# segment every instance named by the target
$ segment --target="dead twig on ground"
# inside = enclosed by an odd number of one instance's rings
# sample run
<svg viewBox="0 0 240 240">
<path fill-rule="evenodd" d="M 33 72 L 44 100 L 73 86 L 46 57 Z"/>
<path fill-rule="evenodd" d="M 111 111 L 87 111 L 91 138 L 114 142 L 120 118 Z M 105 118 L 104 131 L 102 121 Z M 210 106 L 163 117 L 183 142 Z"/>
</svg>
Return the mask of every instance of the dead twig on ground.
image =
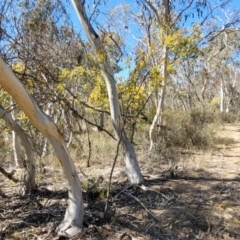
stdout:
<svg viewBox="0 0 240 240">
<path fill-rule="evenodd" d="M 172 199 L 170 199 L 165 195 L 159 191 L 157 191 L 151 188 L 147 187 L 143 185 L 141 185 L 140 188 L 145 191 L 151 191 L 155 192 L 159 194 L 167 200 L 169 201 Z"/>
<path fill-rule="evenodd" d="M 146 211 L 156 222 L 160 222 L 158 218 L 143 204 L 138 198 L 132 195 L 132 194 L 125 191 L 123 193 L 128 196 L 132 198 L 138 202 L 139 204 L 140 202 L 140 204 Z"/>
</svg>

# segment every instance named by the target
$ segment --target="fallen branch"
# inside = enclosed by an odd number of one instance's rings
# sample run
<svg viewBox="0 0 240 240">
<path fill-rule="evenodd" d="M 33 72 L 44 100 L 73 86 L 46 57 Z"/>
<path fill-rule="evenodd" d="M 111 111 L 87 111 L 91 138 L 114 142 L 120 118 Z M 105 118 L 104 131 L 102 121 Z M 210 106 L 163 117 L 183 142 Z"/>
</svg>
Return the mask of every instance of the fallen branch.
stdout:
<svg viewBox="0 0 240 240">
<path fill-rule="evenodd" d="M 156 222 L 160 222 L 160 220 L 148 209 L 147 208 L 138 198 L 129 193 L 124 191 L 123 193 L 128 196 L 132 198 L 141 204 L 141 205 L 146 211 Z"/>
<path fill-rule="evenodd" d="M 12 170 L 11 172 L 7 172 L 5 169 L 0 166 L 0 172 L 9 179 L 16 183 L 20 181 L 13 176 L 16 171 L 17 170 Z"/>
<path fill-rule="evenodd" d="M 146 190 L 151 191 L 156 192 L 156 193 L 161 195 L 163 197 L 169 201 L 171 200 L 165 195 L 159 191 L 157 191 L 151 188 L 147 187 L 143 185 L 141 185 L 140 188 L 145 191 L 148 191 Z"/>
</svg>

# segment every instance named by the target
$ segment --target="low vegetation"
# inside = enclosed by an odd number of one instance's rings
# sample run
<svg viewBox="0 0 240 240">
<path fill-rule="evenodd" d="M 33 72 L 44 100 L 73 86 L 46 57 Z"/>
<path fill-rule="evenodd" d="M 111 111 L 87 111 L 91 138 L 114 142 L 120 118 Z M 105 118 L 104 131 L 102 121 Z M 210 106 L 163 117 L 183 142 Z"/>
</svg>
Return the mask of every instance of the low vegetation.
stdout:
<svg viewBox="0 0 240 240">
<path fill-rule="evenodd" d="M 102 239 L 129 239 L 133 238 L 142 239 L 192 239 L 197 236 L 201 239 L 236 239 L 240 237 L 236 198 L 239 197 L 236 189 L 238 185 L 237 171 L 233 171 L 238 160 L 230 156 L 231 148 L 235 146 L 240 148 L 240 143 L 235 140 L 227 141 L 223 134 L 228 134 L 228 126 L 233 126 L 233 136 L 237 134 L 238 124 L 229 125 L 221 120 L 220 114 L 208 112 L 196 109 L 190 113 L 166 111 L 165 116 L 165 122 L 161 133 L 157 135 L 157 147 L 152 153 L 148 153 L 147 124 L 139 123 L 136 127 L 134 136 L 134 143 L 145 180 L 143 185 L 134 187 L 127 184 L 127 178 L 124 170 L 123 157 L 116 152 L 117 142 L 105 133 L 92 131 L 76 135 L 70 146 L 70 151 L 74 159 L 81 180 L 84 196 L 85 219 L 81 239 Z M 37 185 L 31 196 L 20 197 L 17 193 L 18 185 L 12 182 L 1 175 L 1 232 L 1 239 L 36 239 L 40 238 L 51 239 L 55 238 L 54 227 L 62 220 L 62 212 L 67 203 L 67 194 L 62 171 L 50 148 L 48 154 L 37 163 Z M 118 156 L 109 193 L 109 179 L 113 161 L 117 154 Z M 1 163 L 7 170 L 13 161 L 9 158 Z M 225 149 L 230 143 L 230 150 Z M 7 217 L 11 215 L 12 221 Z M 86 138 L 91 142 L 90 146 Z M 222 163 L 225 167 L 221 167 Z"/>
</svg>

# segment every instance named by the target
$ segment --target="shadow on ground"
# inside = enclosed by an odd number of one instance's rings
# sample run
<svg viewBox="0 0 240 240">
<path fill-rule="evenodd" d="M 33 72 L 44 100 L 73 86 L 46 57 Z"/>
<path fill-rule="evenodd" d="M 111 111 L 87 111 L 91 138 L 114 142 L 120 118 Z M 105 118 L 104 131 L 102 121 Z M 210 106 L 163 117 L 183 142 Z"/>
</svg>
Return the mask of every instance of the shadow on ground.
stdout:
<svg viewBox="0 0 240 240">
<path fill-rule="evenodd" d="M 178 172 L 173 179 L 164 175 L 157 178 L 146 178 L 143 186 L 129 186 L 126 182 L 114 183 L 112 187 L 108 213 L 104 214 L 106 198 L 97 196 L 88 191 L 84 191 L 84 199 L 85 215 L 84 226 L 81 239 L 160 239 L 165 240 L 172 239 L 176 240 L 181 239 L 205 239 L 240 239 L 240 209 L 238 204 L 240 197 L 240 178 L 226 179 L 213 178 L 207 172 L 203 172 L 199 175 L 210 177 L 188 177 L 190 173 L 182 172 Z M 1 223 L 0 234 L 0 239 L 46 239 L 58 239 L 54 231 L 56 227 L 63 218 L 67 203 L 67 193 L 65 190 L 57 191 L 47 189 L 45 186 L 41 186 L 35 190 L 31 196 L 21 197 L 13 193 L 6 195 L 2 194 L 0 198 L 1 203 L 0 212 L 0 219 Z M 98 187 L 101 189 L 106 188 L 107 184 L 104 180 Z"/>
</svg>

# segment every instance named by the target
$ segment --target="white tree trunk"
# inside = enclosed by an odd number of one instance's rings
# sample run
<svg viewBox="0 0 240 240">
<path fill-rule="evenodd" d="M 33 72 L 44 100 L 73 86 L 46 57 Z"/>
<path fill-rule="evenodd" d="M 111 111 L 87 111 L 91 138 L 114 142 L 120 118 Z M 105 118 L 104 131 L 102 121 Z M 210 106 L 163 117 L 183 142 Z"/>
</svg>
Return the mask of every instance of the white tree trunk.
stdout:
<svg viewBox="0 0 240 240">
<path fill-rule="evenodd" d="M 220 90 L 220 112 L 223 113 L 224 109 L 224 91 L 223 80 L 221 77 Z"/>
<path fill-rule="evenodd" d="M 23 164 L 24 161 L 21 151 L 19 139 L 15 132 L 16 131 L 12 131 L 12 140 L 14 156 L 14 160 L 16 165 L 16 167 L 18 167 Z M 11 112 L 12 120 L 15 121 L 15 115 L 16 111 L 14 108 Z M 13 101 L 12 100 L 10 101 L 13 106 Z M 2 110 L 4 110 L 3 107 Z"/>
<path fill-rule="evenodd" d="M 35 161 L 33 155 L 31 144 L 28 139 L 26 134 L 22 128 L 17 124 L 9 113 L 0 105 L 0 117 L 3 118 L 10 129 L 14 132 L 15 142 L 17 141 L 16 149 L 14 149 L 14 153 L 16 154 L 15 150 L 20 151 L 20 147 L 18 138 L 21 138 L 20 139 L 25 151 L 27 160 L 26 158 L 25 162 L 22 158 L 22 164 L 25 165 L 26 162 L 26 166 L 23 166 L 20 168 L 23 170 L 21 174 L 20 185 L 20 191 L 22 195 L 24 195 L 30 193 L 33 188 L 35 184 Z M 16 159 L 19 160 L 19 158 Z"/>
<path fill-rule="evenodd" d="M 12 140 L 13 148 L 14 156 L 14 160 L 17 168 L 18 167 L 22 165 L 24 161 L 21 151 L 20 145 L 19 138 L 16 134 L 15 131 L 12 131 Z"/>
<path fill-rule="evenodd" d="M 164 84 L 159 94 L 158 106 L 157 107 L 156 113 L 153 119 L 152 123 L 150 127 L 149 134 L 150 142 L 150 146 L 149 150 L 152 151 L 155 145 L 156 141 L 156 132 L 160 132 L 161 131 L 161 127 L 163 123 L 163 118 L 162 114 L 164 109 L 164 103 L 166 91 L 166 85 Z M 158 129 L 157 127 L 158 125 Z"/>
<path fill-rule="evenodd" d="M 45 137 L 42 141 L 40 147 L 41 145 L 39 153 L 40 158 L 41 158 L 45 157 L 48 151 L 48 141 Z M 53 114 L 52 103 L 47 103 L 46 108 L 47 109 L 43 110 L 45 114 L 51 117 L 52 117 Z"/>
<path fill-rule="evenodd" d="M 228 96 L 226 99 L 226 107 L 225 112 L 228 113 L 229 113 L 230 99 Z"/>
<path fill-rule="evenodd" d="M 160 132 L 161 130 L 161 126 L 163 122 L 163 116 L 164 106 L 166 91 L 166 86 L 168 74 L 167 69 L 168 56 L 168 52 L 167 47 L 165 41 L 167 35 L 166 31 L 164 34 L 163 32 L 163 39 L 161 39 L 163 46 L 162 57 L 163 61 L 161 69 L 162 77 L 162 87 L 157 97 L 157 106 L 156 113 L 153 119 L 152 123 L 150 127 L 149 134 L 150 142 L 150 146 L 149 150 L 152 151 L 156 142 L 156 132 Z M 170 13 L 169 0 L 163 0 L 162 4 L 164 9 L 164 23 L 161 22 L 161 19 L 159 15 L 157 10 L 149 0 L 145 0 L 149 7 L 151 8 L 155 15 L 156 15 L 159 27 L 162 26 L 162 27 L 167 29 L 167 26 L 169 21 Z M 158 130 L 157 126 L 159 126 Z"/>
<path fill-rule="evenodd" d="M 124 154 L 125 163 L 128 176 L 131 184 L 137 184 L 142 183 L 143 179 L 137 160 L 136 156 L 135 151 L 126 134 L 124 130 L 124 126 L 121 117 L 118 97 L 117 92 L 116 83 L 113 75 L 113 71 L 107 58 L 102 41 L 96 32 L 93 28 L 86 14 L 83 1 L 81 0 L 72 0 L 73 5 L 85 32 L 89 40 L 97 55 L 104 59 L 101 65 L 102 72 L 104 76 L 107 88 L 110 106 L 111 117 L 115 131 L 117 135 L 118 139 L 121 139 L 121 144 L 123 148 Z"/>
<path fill-rule="evenodd" d="M 48 151 L 48 140 L 45 138 L 44 138 L 41 144 L 41 147 L 39 153 L 40 158 L 41 158 L 45 157 Z"/>
<path fill-rule="evenodd" d="M 80 233 L 82 226 L 83 220 L 83 216 L 82 193 L 79 179 L 77 174 L 76 169 L 70 156 L 65 143 L 61 134 L 54 123 L 51 118 L 41 111 L 33 98 L 31 98 L 20 81 L 16 77 L 13 73 L 7 66 L 0 57 L 0 85 L 11 95 L 14 100 L 24 112 L 37 129 L 42 132 L 43 135 L 47 137 L 49 141 L 52 145 L 57 157 L 60 162 L 66 176 L 68 184 L 68 206 L 65 215 L 64 219 L 61 224 L 57 228 L 58 233 L 64 233 L 71 237 L 76 235 Z"/>
</svg>

